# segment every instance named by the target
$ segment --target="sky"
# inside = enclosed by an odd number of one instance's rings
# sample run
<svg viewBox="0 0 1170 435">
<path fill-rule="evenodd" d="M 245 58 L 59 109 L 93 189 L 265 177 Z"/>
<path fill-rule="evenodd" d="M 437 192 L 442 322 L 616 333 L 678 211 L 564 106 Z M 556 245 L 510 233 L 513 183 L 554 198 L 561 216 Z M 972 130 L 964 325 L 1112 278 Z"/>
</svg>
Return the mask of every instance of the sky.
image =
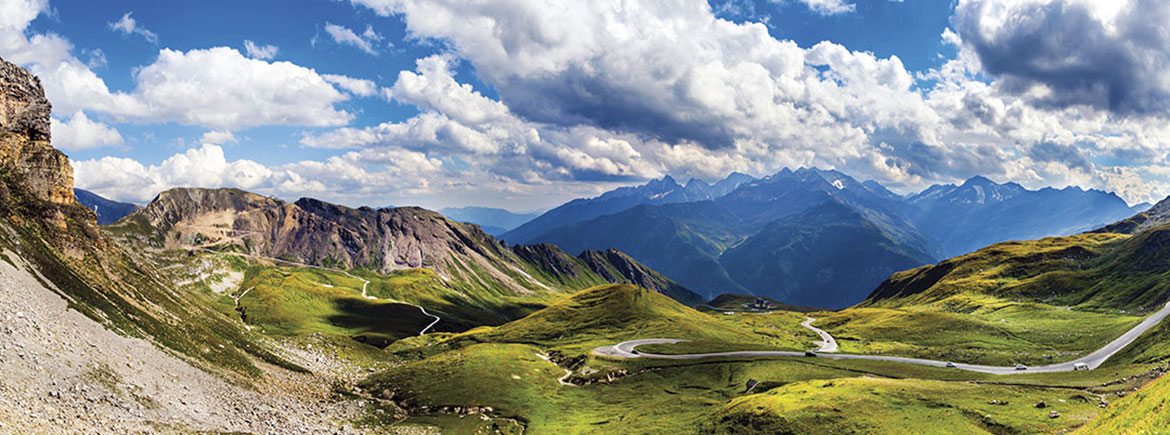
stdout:
<svg viewBox="0 0 1170 435">
<path fill-rule="evenodd" d="M 143 203 L 172 187 L 237 187 L 292 200 L 304 195 L 349 205 L 491 206 L 530 211 L 661 176 L 715 180 L 735 171 L 763 177 L 786 167 L 833 168 L 905 193 L 978 175 L 1035 188 L 1077 186 L 1115 192 L 1130 203 L 1158 201 L 1170 192 L 1170 2 L 1159 0 L 592 0 L 326 0 L 184 1 L 0 0 L 0 56 L 39 75 L 53 106 L 53 143 L 73 160 L 76 186 L 115 200 Z"/>
</svg>

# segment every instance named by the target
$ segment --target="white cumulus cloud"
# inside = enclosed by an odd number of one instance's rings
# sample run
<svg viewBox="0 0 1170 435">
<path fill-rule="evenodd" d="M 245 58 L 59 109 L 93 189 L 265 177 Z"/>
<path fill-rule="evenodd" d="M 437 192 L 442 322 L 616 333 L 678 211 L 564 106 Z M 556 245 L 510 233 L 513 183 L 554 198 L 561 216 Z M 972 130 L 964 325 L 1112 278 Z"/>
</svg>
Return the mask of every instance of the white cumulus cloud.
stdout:
<svg viewBox="0 0 1170 435">
<path fill-rule="evenodd" d="M 237 143 L 238 141 L 234 134 L 232 132 L 223 130 L 213 130 L 204 133 L 200 138 L 200 143 L 205 144 L 221 145 L 231 143 Z"/>
<path fill-rule="evenodd" d="M 105 124 L 92 120 L 82 111 L 77 111 L 68 119 L 60 120 L 55 117 L 51 119 L 51 127 L 52 141 L 55 147 L 71 151 L 81 150 L 113 145 L 123 144 L 123 138 L 117 129 Z"/>
<path fill-rule="evenodd" d="M 354 202 L 374 201 L 385 196 L 387 191 L 419 194 L 427 192 L 443 169 L 443 163 L 422 153 L 404 150 L 387 150 L 350 152 L 320 161 L 302 161 L 271 167 L 246 159 L 228 159 L 222 147 L 210 143 L 172 155 L 156 165 L 145 165 L 133 159 L 112 157 L 73 162 L 76 186 L 114 200 L 141 203 L 149 201 L 159 192 L 176 187 L 232 187 L 290 198 L 329 195 L 332 200 L 350 199 Z"/>
<path fill-rule="evenodd" d="M 229 130 L 264 125 L 334 126 L 348 123 L 354 115 L 336 108 L 335 104 L 346 100 L 347 96 L 337 90 L 313 70 L 288 62 L 270 62 L 247 58 L 233 48 L 217 47 L 212 49 L 181 51 L 163 49 L 155 62 L 140 69 L 136 75 L 136 86 L 132 96 L 146 108 L 145 112 L 132 114 L 131 118 L 175 121 L 180 123 Z"/>
<path fill-rule="evenodd" d="M 844 0 L 796 0 L 800 3 L 804 5 L 814 12 L 823 15 L 834 15 L 853 12 L 856 8 L 856 5 Z"/>
<path fill-rule="evenodd" d="M 332 126 L 345 125 L 353 118 L 352 114 L 335 106 L 349 98 L 313 70 L 288 62 L 271 62 L 246 57 L 235 49 L 223 47 L 182 51 L 167 49 L 160 50 L 155 62 L 137 68 L 132 89 L 124 92 L 112 91 L 87 63 L 80 60 L 72 53 L 74 46 L 66 39 L 54 33 L 37 34 L 28 32 L 29 23 L 39 14 L 47 13 L 48 4 L 43 1 L 0 2 L 0 57 L 25 67 L 40 77 L 56 113 L 72 114 L 83 110 L 88 114 L 102 114 L 108 120 L 153 123 L 174 122 L 223 130 L 232 130 L 264 125 Z M 121 19 L 116 25 L 118 30 L 141 31 L 141 25 Z"/>
<path fill-rule="evenodd" d="M 786 166 L 834 167 L 905 191 L 982 174 L 1031 186 L 1076 184 L 1117 191 L 1130 200 L 1155 200 L 1109 173 L 1143 174 L 1163 191 L 1168 183 L 1150 170 L 1120 172 L 1113 161 L 1165 161 L 1170 142 L 1164 116 L 1156 109 L 1165 85 L 1163 33 L 1149 32 L 1165 21 L 1164 6 L 1150 0 L 1129 0 L 1108 8 L 1086 0 L 960 0 L 953 30 L 944 33 L 945 42 L 961 47 L 957 57 L 936 70 L 910 72 L 896 56 L 883 58 L 827 41 L 807 48 L 772 36 L 763 24 L 720 20 L 706 1 L 670 0 L 661 2 L 484 0 L 473 4 L 441 0 L 351 0 L 382 15 L 400 16 L 411 37 L 448 47 L 451 59 L 424 58 L 415 72 L 402 72 L 387 96 L 425 111 L 412 120 L 306 138 L 306 144 L 327 137 L 335 144 L 406 147 L 427 142 L 438 129 L 421 127 L 455 123 L 477 134 L 452 136 L 493 140 L 497 156 L 513 156 L 504 169 L 484 158 L 472 159 L 498 174 L 533 184 L 554 178 L 588 180 L 601 174 L 690 174 L 710 177 L 734 169 L 762 175 Z M 499 100 L 485 99 L 443 74 L 427 72 L 456 61 L 468 61 L 479 78 L 498 92 Z M 856 7 L 849 1 L 801 1 L 821 13 L 845 13 Z M 634 153 L 596 155 L 614 138 L 625 140 Z M 1059 75 L 1067 71 L 1127 71 L 1075 77 L 1101 79 L 1080 81 Z M 1121 105 L 1092 103 L 1095 93 L 1114 97 Z M 1052 89 L 1068 89 L 1071 102 L 1052 98 Z M 1080 24 L 1105 23 L 1074 36 Z M 579 132 L 590 132 L 599 141 L 579 140 Z M 1084 40 L 1085 44 L 1043 43 L 1071 39 Z M 1096 53 L 1112 53 L 1113 66 Z M 1006 63 L 997 67 L 986 62 L 994 57 Z M 627 165 L 611 165 L 619 156 Z"/>
</svg>

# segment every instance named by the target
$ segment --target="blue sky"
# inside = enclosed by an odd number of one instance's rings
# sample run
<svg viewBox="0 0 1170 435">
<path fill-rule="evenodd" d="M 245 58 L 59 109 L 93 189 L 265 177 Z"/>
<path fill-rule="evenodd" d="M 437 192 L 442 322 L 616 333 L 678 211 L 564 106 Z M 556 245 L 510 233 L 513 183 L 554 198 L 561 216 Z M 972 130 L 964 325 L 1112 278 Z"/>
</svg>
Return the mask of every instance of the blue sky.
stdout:
<svg viewBox="0 0 1170 435">
<path fill-rule="evenodd" d="M 0 55 L 41 75 L 55 108 L 54 142 L 74 160 L 78 186 L 118 200 L 145 202 L 162 189 L 180 186 L 235 186 L 288 198 L 312 196 L 353 205 L 492 206 L 530 210 L 665 175 L 714 179 L 736 170 L 762 176 L 792 166 L 833 167 L 904 193 L 977 175 L 1032 187 L 1077 185 L 1117 192 L 1132 202 L 1157 200 L 1166 193 L 1167 104 L 1166 49 L 1147 21 L 1168 7 L 1152 0 L 1101 2 L 1086 0 L 781 0 L 666 0 L 659 2 L 588 2 L 403 0 L 196 2 L 44 0 L 0 0 Z M 1091 63 L 1065 65 L 1051 60 L 1072 58 Z"/>
<path fill-rule="evenodd" d="M 345 3 L 327 0 L 302 2 L 293 7 L 282 1 L 249 1 L 165 2 L 151 1 L 97 2 L 81 0 L 50 1 L 55 14 L 41 16 L 31 25 L 34 31 L 59 33 L 73 42 L 79 51 L 101 50 L 108 61 L 104 67 L 94 68 L 113 91 L 130 91 L 134 87 L 133 70 L 154 61 L 160 48 L 187 50 L 223 46 L 244 50 L 245 40 L 279 47 L 274 60 L 285 60 L 325 73 L 343 74 L 368 79 L 380 84 L 392 83 L 398 71 L 413 69 L 415 59 L 434 53 L 435 48 L 405 41 L 405 32 L 400 19 L 380 17 Z M 196 141 L 207 129 L 200 126 L 171 123 L 144 124 L 124 123 L 117 126 L 127 139 L 141 141 L 119 149 L 99 148 L 70 153 L 73 158 L 84 159 L 113 155 L 137 158 L 145 162 L 158 162 Z M 241 139 L 231 154 L 267 164 L 280 164 L 303 158 L 320 158 L 327 154 L 295 146 L 302 127 L 261 127 L 238 132 Z M 343 106 L 357 115 L 353 125 L 373 125 L 385 120 L 404 119 L 418 113 L 414 107 L 370 98 L 347 101 Z M 369 55 L 354 47 L 333 42 L 323 29 L 328 22 L 360 30 L 373 25 L 386 41 L 377 44 L 378 56 Z M 159 35 L 157 44 L 140 36 L 111 30 L 109 24 L 117 21 L 127 12 L 140 26 Z M 271 146 L 289 146 L 288 152 L 271 152 Z M 143 138 L 149 133 L 154 139 Z"/>
</svg>

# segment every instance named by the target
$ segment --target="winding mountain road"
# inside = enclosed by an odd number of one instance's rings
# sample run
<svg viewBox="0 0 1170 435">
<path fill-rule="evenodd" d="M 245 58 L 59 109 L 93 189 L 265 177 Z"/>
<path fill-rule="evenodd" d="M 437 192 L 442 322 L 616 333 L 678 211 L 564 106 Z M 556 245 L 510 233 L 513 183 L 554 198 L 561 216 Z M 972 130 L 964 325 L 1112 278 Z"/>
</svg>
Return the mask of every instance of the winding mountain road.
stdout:
<svg viewBox="0 0 1170 435">
<path fill-rule="evenodd" d="M 1170 315 L 1170 301 L 1164 307 L 1149 316 L 1136 326 L 1103 347 L 1083 357 L 1071 361 L 1049 365 L 1029 367 L 1025 370 L 1018 370 L 1014 367 L 1008 367 L 955 363 L 953 368 L 961 370 L 1001 375 L 1028 373 L 1064 372 L 1073 371 L 1082 363 L 1086 369 L 1096 369 L 1109 358 L 1133 342 L 1144 333 L 1151 329 Z M 787 351 L 740 351 L 691 354 L 668 355 L 637 352 L 636 347 L 654 344 L 675 344 L 686 340 L 653 338 L 651 339 L 633 340 L 594 349 L 594 354 L 614 358 L 640 358 L 686 360 L 722 357 L 805 357 L 805 352 Z M 838 360 L 855 359 L 914 364 L 946 368 L 947 362 L 927 359 L 891 356 L 830 353 L 824 349 L 818 357 Z M 824 341 L 820 349 L 828 348 L 828 342 L 832 340 L 832 348 L 836 350 L 836 343 L 828 333 L 811 326 L 812 319 L 807 319 L 801 325 L 818 333 Z"/>
<path fill-rule="evenodd" d="M 834 337 L 833 337 L 828 332 L 812 326 L 815 319 L 807 316 L 805 320 L 801 325 L 801 326 L 812 331 L 820 336 L 822 340 L 818 349 L 817 352 L 826 353 L 834 353 L 838 351 L 838 345 Z"/>
</svg>

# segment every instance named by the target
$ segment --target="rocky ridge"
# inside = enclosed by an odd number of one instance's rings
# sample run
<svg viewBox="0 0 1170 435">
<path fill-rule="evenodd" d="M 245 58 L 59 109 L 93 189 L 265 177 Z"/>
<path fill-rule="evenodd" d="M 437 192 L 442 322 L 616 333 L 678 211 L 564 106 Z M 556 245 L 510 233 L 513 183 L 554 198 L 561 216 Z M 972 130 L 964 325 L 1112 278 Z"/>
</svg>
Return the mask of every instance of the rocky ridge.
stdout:
<svg viewBox="0 0 1170 435">
<path fill-rule="evenodd" d="M 375 209 L 367 207 L 352 208 L 307 198 L 292 203 L 236 189 L 177 188 L 163 192 L 143 209 L 127 217 L 120 225 L 129 232 L 144 234 L 159 249 L 220 249 L 230 246 L 242 248 L 251 255 L 285 259 L 301 263 L 349 269 L 363 266 L 384 273 L 405 269 L 425 267 L 433 270 L 446 280 L 469 281 L 488 280 L 514 293 L 525 293 L 546 287 L 534 278 L 518 273 L 514 264 L 518 259 L 511 251 L 476 226 L 452 221 L 435 212 L 415 207 Z"/>
<path fill-rule="evenodd" d="M 122 233 L 140 234 L 155 247 L 161 249 L 242 249 L 253 255 L 327 267 L 372 269 L 382 273 L 414 268 L 429 268 L 453 286 L 459 283 L 480 283 L 515 294 L 554 290 L 577 290 L 585 286 L 605 283 L 630 282 L 683 298 L 688 303 L 699 303 L 701 298 L 627 256 L 618 252 L 586 254 L 577 259 L 552 245 L 509 246 L 495 239 L 476 225 L 456 222 L 432 211 L 415 207 L 380 208 L 352 208 L 305 197 L 292 203 L 236 189 L 177 188 L 163 192 L 148 205 L 117 224 Z"/>
</svg>

